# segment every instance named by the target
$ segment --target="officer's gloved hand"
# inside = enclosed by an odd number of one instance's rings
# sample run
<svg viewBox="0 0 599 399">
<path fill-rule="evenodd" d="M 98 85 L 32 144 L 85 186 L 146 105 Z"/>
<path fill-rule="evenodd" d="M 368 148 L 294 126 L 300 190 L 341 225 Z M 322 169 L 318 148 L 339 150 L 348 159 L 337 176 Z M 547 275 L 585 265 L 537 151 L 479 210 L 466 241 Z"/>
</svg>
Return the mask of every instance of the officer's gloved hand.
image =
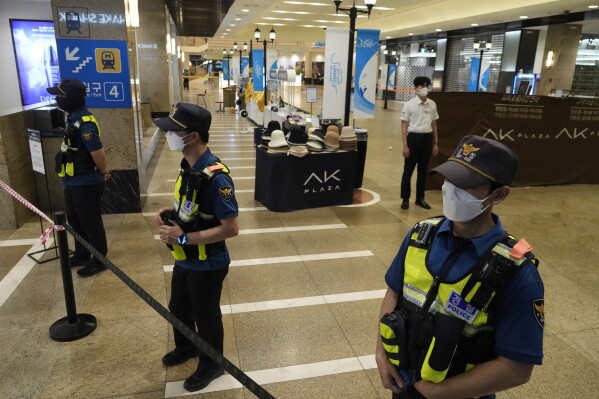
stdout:
<svg viewBox="0 0 599 399">
<path fill-rule="evenodd" d="M 414 386 L 415 385 L 410 385 L 403 391 L 399 394 L 399 398 L 402 399 L 426 399 L 426 397 L 421 394 Z"/>
</svg>

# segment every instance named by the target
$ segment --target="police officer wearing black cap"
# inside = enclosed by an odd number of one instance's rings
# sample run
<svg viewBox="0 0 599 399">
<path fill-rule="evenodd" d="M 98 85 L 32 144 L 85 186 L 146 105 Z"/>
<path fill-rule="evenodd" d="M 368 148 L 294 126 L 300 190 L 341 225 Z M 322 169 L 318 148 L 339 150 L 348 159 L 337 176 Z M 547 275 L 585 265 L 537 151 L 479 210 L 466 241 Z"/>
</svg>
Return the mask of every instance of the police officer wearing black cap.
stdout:
<svg viewBox="0 0 599 399">
<path fill-rule="evenodd" d="M 107 157 L 100 138 L 100 128 L 96 119 L 85 106 L 86 88 L 84 83 L 75 79 L 63 79 L 59 85 L 47 89 L 48 93 L 56 96 L 56 102 L 59 108 L 68 113 L 68 125 L 64 133 L 61 149 L 56 156 L 56 171 L 63 181 L 67 220 L 73 229 L 90 243 L 103 255 L 107 255 L 107 244 L 105 231 L 101 215 L 101 200 L 104 188 L 104 184 L 111 176 L 108 166 Z M 71 260 L 71 266 L 85 266 L 76 272 L 82 277 L 89 277 L 106 270 L 106 267 L 95 258 L 90 259 L 91 254 L 75 239 L 75 250 Z"/>
<path fill-rule="evenodd" d="M 224 240 L 238 235 L 238 206 L 235 196 L 234 186 L 227 167 L 212 154 L 208 146 L 211 115 L 209 111 L 196 105 L 178 102 L 168 117 L 156 120 L 155 124 L 165 132 L 168 145 L 172 151 L 181 151 L 183 155 L 180 173 L 176 181 L 174 193 L 174 207 L 161 208 L 156 216 L 161 241 L 167 244 L 175 260 L 171 286 L 170 311 L 190 328 L 196 331 L 209 345 L 222 354 L 224 337 L 220 300 L 223 281 L 228 272 L 230 259 Z M 184 388 L 189 391 L 197 391 L 206 387 L 210 382 L 224 373 L 223 368 L 201 352 L 174 328 L 175 349 L 164 356 L 162 360 L 166 366 L 173 366 L 194 357 L 200 357 L 196 371 L 184 381 Z"/>
<path fill-rule="evenodd" d="M 524 384 L 530 379 L 534 366 L 541 364 L 543 356 L 544 306 L 544 285 L 537 270 L 538 264 L 529 244 L 506 233 L 498 216 L 491 211 L 507 198 L 518 166 L 518 158 L 512 150 L 499 142 L 477 136 L 465 136 L 448 160 L 431 171 L 446 177 L 442 188 L 444 216 L 420 221 L 406 236 L 385 277 L 388 288 L 380 310 L 380 334 L 377 339 L 376 360 L 383 386 L 393 391 L 393 398 L 403 399 L 442 398 L 496 398 L 494 393 Z"/>
</svg>

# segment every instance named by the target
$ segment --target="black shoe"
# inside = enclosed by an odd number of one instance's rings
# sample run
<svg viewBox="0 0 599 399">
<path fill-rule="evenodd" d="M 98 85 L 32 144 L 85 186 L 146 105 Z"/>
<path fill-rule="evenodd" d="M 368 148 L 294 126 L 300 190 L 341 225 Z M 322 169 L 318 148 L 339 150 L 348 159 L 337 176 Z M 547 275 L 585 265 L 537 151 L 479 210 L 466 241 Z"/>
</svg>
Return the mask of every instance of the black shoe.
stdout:
<svg viewBox="0 0 599 399">
<path fill-rule="evenodd" d="M 193 392 L 201 390 L 205 388 L 215 379 L 223 375 L 224 373 L 224 368 L 216 368 L 216 369 L 197 371 L 184 381 L 183 387 L 189 392 Z"/>
<path fill-rule="evenodd" d="M 107 267 L 101 264 L 88 264 L 88 265 L 77 271 L 77 274 L 82 277 L 90 277 L 95 275 L 103 271 L 107 270 Z"/>
<path fill-rule="evenodd" d="M 402 209 L 406 210 L 409 209 L 409 201 L 404 199 L 402 202 L 401 206 L 401 210 Z"/>
<path fill-rule="evenodd" d="M 165 366 L 172 366 L 177 365 L 186 361 L 192 358 L 199 356 L 199 352 L 193 349 L 191 350 L 183 348 L 178 347 L 163 356 L 162 361 Z"/>
<path fill-rule="evenodd" d="M 70 260 L 70 263 L 71 267 L 86 266 L 88 265 L 90 261 L 90 257 L 85 258 L 73 256 L 71 256 L 69 260 Z"/>
<path fill-rule="evenodd" d="M 425 199 L 418 199 L 420 200 L 416 200 L 415 203 L 416 205 L 420 206 L 425 209 L 431 209 L 431 206 L 427 203 L 423 200 Z"/>
</svg>

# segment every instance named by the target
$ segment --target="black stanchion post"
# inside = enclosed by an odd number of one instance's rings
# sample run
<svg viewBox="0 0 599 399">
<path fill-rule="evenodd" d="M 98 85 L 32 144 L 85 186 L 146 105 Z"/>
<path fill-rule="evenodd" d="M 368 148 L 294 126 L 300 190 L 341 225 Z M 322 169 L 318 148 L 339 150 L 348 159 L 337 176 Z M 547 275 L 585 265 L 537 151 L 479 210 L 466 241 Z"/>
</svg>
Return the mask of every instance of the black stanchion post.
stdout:
<svg viewBox="0 0 599 399">
<path fill-rule="evenodd" d="M 67 314 L 67 317 L 62 318 L 53 323 L 49 330 L 50 336 L 53 340 L 64 342 L 78 340 L 92 333 L 97 326 L 96 319 L 93 315 L 87 314 L 77 314 L 73 285 L 69 255 L 67 234 L 66 230 L 59 230 L 56 235 L 61 267 Z M 54 224 L 61 227 L 66 221 L 64 212 L 57 212 L 54 216 Z"/>
</svg>

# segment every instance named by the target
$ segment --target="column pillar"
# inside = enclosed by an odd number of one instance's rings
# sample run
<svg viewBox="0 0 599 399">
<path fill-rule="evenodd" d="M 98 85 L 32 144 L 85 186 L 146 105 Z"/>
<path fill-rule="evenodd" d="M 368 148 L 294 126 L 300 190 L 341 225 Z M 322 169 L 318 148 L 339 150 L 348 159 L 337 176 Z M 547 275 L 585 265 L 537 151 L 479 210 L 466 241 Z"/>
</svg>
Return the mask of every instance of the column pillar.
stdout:
<svg viewBox="0 0 599 399">
<path fill-rule="evenodd" d="M 88 87 L 87 106 L 96 118 L 101 130 L 101 139 L 108 158 L 108 164 L 113 176 L 106 184 L 102 202 L 102 213 L 128 213 L 141 211 L 140 180 L 138 169 L 139 150 L 136 146 L 136 134 L 142 127 L 133 107 L 138 105 L 139 97 L 138 88 L 131 85 L 131 78 L 137 75 L 135 61 L 129 59 L 129 53 L 136 49 L 136 43 L 129 42 L 126 21 L 125 1 L 121 0 L 82 0 L 74 7 L 72 0 L 51 0 L 51 5 L 61 73 L 61 78 L 73 78 L 83 81 Z"/>
</svg>

